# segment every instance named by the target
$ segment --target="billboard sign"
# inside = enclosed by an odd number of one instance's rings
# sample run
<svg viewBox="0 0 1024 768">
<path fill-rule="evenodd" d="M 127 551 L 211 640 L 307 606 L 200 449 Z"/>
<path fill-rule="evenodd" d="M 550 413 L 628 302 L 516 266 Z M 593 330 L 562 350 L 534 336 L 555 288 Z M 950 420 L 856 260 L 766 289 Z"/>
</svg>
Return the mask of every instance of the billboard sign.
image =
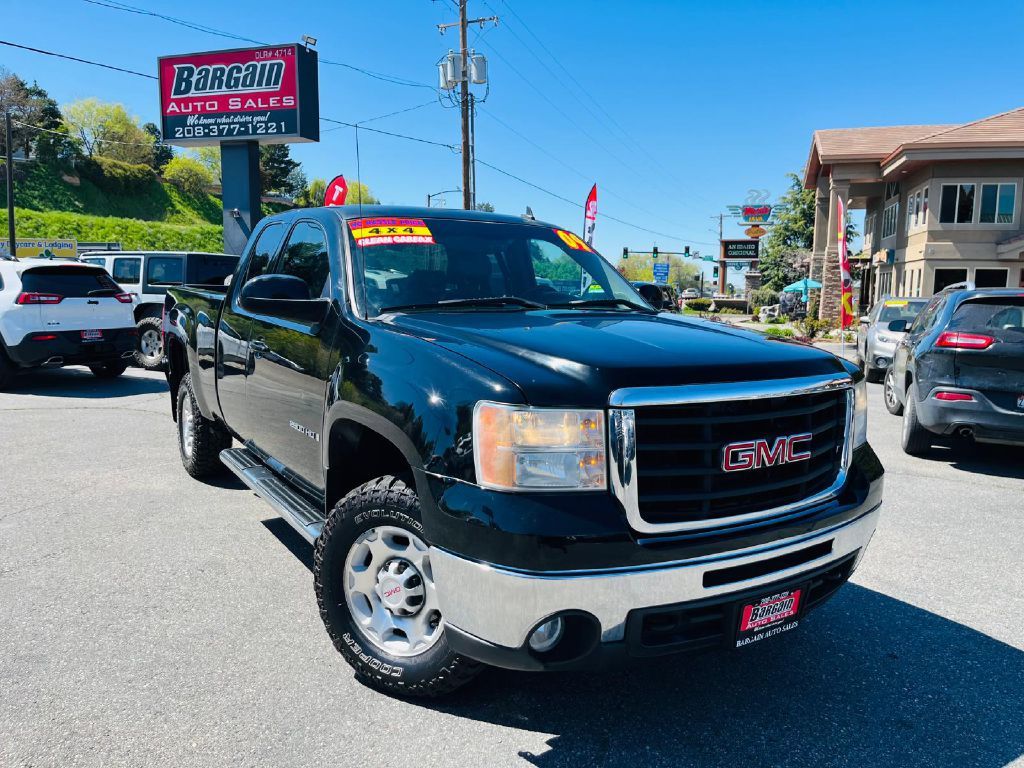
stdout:
<svg viewBox="0 0 1024 768">
<path fill-rule="evenodd" d="M 281 45 L 168 56 L 158 58 L 158 71 L 162 136 L 166 143 L 187 146 L 216 145 L 226 141 L 257 141 L 263 143 L 283 143 L 319 140 L 319 113 L 316 53 L 298 44 Z"/>
<path fill-rule="evenodd" d="M 653 274 L 654 282 L 659 285 L 665 285 L 668 283 L 670 267 L 669 263 L 665 262 L 657 262 L 653 264 Z"/>
<path fill-rule="evenodd" d="M 77 258 L 77 241 L 73 239 L 50 239 L 16 238 L 16 254 L 18 258 L 49 258 L 72 259 Z M 0 240 L 0 258 L 6 258 L 9 254 L 9 240 Z"/>
<path fill-rule="evenodd" d="M 763 227 L 755 224 L 744 230 L 744 234 L 750 238 L 757 239 L 767 234 L 767 230 Z"/>
<path fill-rule="evenodd" d="M 749 240 L 722 240 L 722 258 L 725 260 L 735 260 L 750 261 L 759 259 L 759 241 L 754 239 Z"/>
<path fill-rule="evenodd" d="M 760 204 L 758 205 L 744 205 L 741 209 L 741 218 L 743 223 L 748 225 L 753 224 L 763 224 L 768 223 L 772 213 L 772 205 Z"/>
</svg>

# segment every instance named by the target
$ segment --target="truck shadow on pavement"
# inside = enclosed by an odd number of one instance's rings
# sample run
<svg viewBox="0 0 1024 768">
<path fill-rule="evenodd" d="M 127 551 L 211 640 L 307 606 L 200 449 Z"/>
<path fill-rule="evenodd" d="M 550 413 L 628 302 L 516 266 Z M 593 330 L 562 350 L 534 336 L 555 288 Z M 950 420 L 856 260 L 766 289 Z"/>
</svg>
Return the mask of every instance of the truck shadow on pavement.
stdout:
<svg viewBox="0 0 1024 768">
<path fill-rule="evenodd" d="M 782 766 L 972 766 L 1000 768 L 1024 754 L 1024 652 L 969 628 L 863 587 L 848 585 L 828 604 L 807 618 L 801 631 L 740 652 L 719 652 L 697 657 L 668 657 L 659 663 L 622 672 L 594 674 L 522 674 L 491 669 L 452 699 L 417 704 L 462 717 L 518 729 L 553 734 L 544 753 L 519 755 L 536 766 Z"/>
<path fill-rule="evenodd" d="M 164 377 L 157 378 L 132 375 L 132 368 L 121 376 L 113 379 L 99 379 L 86 368 L 69 367 L 60 369 L 34 370 L 19 374 L 6 392 L 12 395 L 27 395 L 47 397 L 63 397 L 93 399 L 102 399 L 132 396 L 170 391 Z"/>
</svg>

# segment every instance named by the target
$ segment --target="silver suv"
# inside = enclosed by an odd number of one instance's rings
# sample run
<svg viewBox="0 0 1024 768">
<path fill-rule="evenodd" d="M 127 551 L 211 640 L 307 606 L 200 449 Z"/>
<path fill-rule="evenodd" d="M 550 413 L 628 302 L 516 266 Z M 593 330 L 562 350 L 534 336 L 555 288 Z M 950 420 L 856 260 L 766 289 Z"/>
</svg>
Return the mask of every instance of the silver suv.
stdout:
<svg viewBox="0 0 1024 768">
<path fill-rule="evenodd" d="M 883 296 L 871 309 L 868 315 L 861 317 L 858 329 L 857 344 L 858 361 L 864 371 L 868 381 L 877 382 L 882 380 L 886 371 L 892 362 L 896 346 L 905 333 L 888 330 L 890 321 L 905 320 L 908 327 L 928 302 L 928 298 L 907 298 Z"/>
</svg>

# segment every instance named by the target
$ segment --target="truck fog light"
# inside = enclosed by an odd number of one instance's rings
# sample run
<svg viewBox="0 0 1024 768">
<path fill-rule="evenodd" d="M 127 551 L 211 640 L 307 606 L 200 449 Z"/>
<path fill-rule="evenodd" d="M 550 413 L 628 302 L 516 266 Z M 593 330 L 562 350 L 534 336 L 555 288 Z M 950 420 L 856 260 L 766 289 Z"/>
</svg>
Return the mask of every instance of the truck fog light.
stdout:
<svg viewBox="0 0 1024 768">
<path fill-rule="evenodd" d="M 531 634 L 529 640 L 529 647 L 536 652 L 541 653 L 549 651 L 561 640 L 564 630 L 564 621 L 560 616 L 540 624 Z"/>
</svg>

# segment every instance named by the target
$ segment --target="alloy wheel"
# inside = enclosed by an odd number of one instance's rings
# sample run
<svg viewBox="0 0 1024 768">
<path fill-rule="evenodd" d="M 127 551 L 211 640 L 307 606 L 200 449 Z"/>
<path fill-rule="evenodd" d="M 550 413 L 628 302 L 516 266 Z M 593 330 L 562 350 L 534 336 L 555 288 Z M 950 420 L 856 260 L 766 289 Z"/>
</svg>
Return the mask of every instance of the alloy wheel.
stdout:
<svg viewBox="0 0 1024 768">
<path fill-rule="evenodd" d="M 188 458 L 192 456 L 194 444 L 194 423 L 193 404 L 187 394 L 182 404 L 183 406 L 179 415 L 179 426 L 181 441 L 181 448 L 184 455 Z"/>
<path fill-rule="evenodd" d="M 147 329 L 140 335 L 140 350 L 143 356 L 149 360 L 159 360 L 162 355 L 162 341 L 158 332 L 152 329 Z"/>
</svg>

